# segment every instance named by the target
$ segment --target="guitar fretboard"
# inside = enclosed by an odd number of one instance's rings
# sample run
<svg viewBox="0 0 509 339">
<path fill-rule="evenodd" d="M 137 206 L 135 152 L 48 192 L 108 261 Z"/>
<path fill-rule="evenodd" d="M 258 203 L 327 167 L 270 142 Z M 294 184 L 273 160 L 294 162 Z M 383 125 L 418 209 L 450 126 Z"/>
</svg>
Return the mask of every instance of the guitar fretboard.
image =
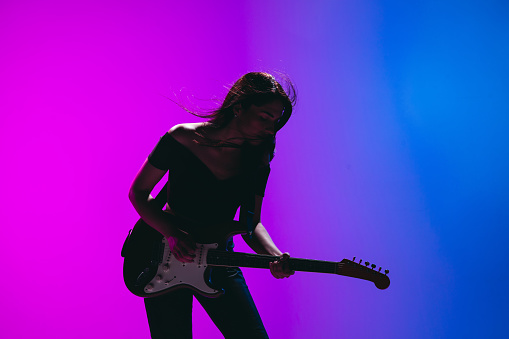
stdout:
<svg viewBox="0 0 509 339">
<path fill-rule="evenodd" d="M 245 267 L 269 269 L 269 263 L 278 260 L 280 257 L 267 255 L 242 253 L 221 251 L 219 250 L 209 250 L 207 256 L 207 264 L 214 266 Z M 289 266 L 291 270 L 299 271 L 337 274 L 337 267 L 342 264 L 335 262 L 294 258 L 289 258 Z"/>
</svg>

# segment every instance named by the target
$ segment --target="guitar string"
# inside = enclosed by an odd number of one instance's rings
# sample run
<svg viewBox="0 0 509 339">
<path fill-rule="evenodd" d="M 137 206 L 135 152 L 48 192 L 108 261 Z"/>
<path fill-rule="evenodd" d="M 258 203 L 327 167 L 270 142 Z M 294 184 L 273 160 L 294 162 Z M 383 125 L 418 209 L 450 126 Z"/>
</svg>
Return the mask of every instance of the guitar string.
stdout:
<svg viewBox="0 0 509 339">
<path fill-rule="evenodd" d="M 325 261 L 307 259 L 293 258 L 289 258 L 295 266 L 295 269 L 304 271 L 308 270 L 315 271 L 320 268 L 319 272 L 328 273 L 338 273 L 338 271 L 350 268 L 353 270 L 361 270 L 361 272 L 384 276 L 383 273 L 377 271 L 353 262 L 352 263 L 348 263 Z M 208 259 L 223 261 L 229 264 L 237 266 L 242 266 L 242 264 L 248 264 L 247 266 L 253 265 L 254 267 L 267 268 L 267 261 L 276 260 L 280 257 L 274 256 L 253 254 L 228 252 L 217 250 L 210 250 L 207 255 Z M 344 267 L 348 264 L 353 266 L 351 267 Z M 214 257 L 208 257 L 212 254 Z"/>
<path fill-rule="evenodd" d="M 208 256 L 212 265 L 218 261 L 218 260 L 225 264 L 237 265 L 248 264 L 256 265 L 257 267 L 262 266 L 267 268 L 268 262 L 274 260 L 276 260 L 280 257 L 273 256 L 252 254 L 227 252 L 221 251 L 216 251 L 210 250 Z M 343 265 L 342 263 L 326 261 L 315 260 L 295 258 L 290 258 L 291 261 L 295 269 L 300 270 L 304 270 L 317 271 L 327 273 L 336 273 L 338 269 L 341 269 Z"/>
</svg>

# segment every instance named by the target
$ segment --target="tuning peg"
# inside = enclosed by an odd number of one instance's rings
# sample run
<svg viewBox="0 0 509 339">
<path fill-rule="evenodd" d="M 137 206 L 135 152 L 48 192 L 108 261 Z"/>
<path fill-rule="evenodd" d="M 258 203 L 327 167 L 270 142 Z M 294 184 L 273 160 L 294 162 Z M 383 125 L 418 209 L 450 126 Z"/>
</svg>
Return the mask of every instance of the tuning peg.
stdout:
<svg viewBox="0 0 509 339">
<path fill-rule="evenodd" d="M 354 256 L 352 261 L 354 261 L 355 263 L 356 256 Z"/>
<path fill-rule="evenodd" d="M 385 271 L 385 274 L 388 274 L 389 272 L 389 270 L 387 268 Z"/>
<path fill-rule="evenodd" d="M 370 263 L 366 261 L 365 263 L 366 267 L 369 266 Z"/>
<path fill-rule="evenodd" d="M 359 264 L 363 263 L 362 262 L 362 259 L 360 259 Z"/>
<path fill-rule="evenodd" d="M 372 269 L 375 269 L 376 267 L 375 263 L 374 265 L 373 263 L 371 266 Z"/>
<path fill-rule="evenodd" d="M 382 267 L 379 267 L 378 273 L 379 272 L 381 272 Z"/>
</svg>

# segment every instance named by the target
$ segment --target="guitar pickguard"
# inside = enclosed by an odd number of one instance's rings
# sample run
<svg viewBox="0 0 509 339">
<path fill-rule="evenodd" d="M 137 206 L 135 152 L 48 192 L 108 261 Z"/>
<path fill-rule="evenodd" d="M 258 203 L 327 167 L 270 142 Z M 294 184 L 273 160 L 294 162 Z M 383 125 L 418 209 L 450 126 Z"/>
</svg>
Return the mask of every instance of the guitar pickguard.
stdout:
<svg viewBox="0 0 509 339">
<path fill-rule="evenodd" d="M 195 290 L 201 294 L 213 297 L 223 293 L 223 291 L 212 287 L 208 284 L 209 280 L 206 276 L 207 272 L 207 253 L 209 249 L 216 249 L 219 244 L 196 244 L 195 258 L 194 262 L 188 263 L 184 263 L 177 260 L 171 252 L 168 245 L 167 241 L 163 236 L 162 241 L 164 244 L 164 251 L 161 263 L 158 265 L 157 272 L 152 280 L 145 285 L 144 292 L 148 294 L 159 294 L 163 291 L 180 287 L 186 287 Z"/>
</svg>

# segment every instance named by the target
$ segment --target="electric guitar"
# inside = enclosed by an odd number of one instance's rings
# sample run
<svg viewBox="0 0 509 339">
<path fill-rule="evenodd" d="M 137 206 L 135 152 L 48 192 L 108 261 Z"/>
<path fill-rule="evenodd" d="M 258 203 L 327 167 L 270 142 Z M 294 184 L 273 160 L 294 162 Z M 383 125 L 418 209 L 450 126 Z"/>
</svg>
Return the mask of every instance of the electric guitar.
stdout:
<svg viewBox="0 0 509 339">
<path fill-rule="evenodd" d="M 224 293 L 220 286 L 215 286 L 211 278 L 210 269 L 215 266 L 234 267 L 269 268 L 269 263 L 281 259 L 276 256 L 230 252 L 221 249 L 229 236 L 244 233 L 239 230 L 224 230 L 215 234 L 226 234 L 226 237 L 220 237 L 210 234 L 196 240 L 204 243 L 197 243 L 194 262 L 188 263 L 183 263 L 179 261 L 172 255 L 166 239 L 158 232 L 140 219 L 128 236 L 122 250 L 124 261 L 123 271 L 124 281 L 128 289 L 134 294 L 141 297 L 155 297 L 169 292 L 179 288 L 187 288 L 208 297 L 218 297 Z M 387 270 L 381 273 L 381 267 L 376 270 L 376 265 L 366 262 L 362 265 L 362 260 L 356 264 L 354 256 L 353 260 L 344 259 L 340 262 L 325 261 L 294 258 L 289 258 L 289 266 L 291 270 L 298 271 L 335 274 L 372 281 L 378 289 L 386 289 L 390 283 Z"/>
</svg>

